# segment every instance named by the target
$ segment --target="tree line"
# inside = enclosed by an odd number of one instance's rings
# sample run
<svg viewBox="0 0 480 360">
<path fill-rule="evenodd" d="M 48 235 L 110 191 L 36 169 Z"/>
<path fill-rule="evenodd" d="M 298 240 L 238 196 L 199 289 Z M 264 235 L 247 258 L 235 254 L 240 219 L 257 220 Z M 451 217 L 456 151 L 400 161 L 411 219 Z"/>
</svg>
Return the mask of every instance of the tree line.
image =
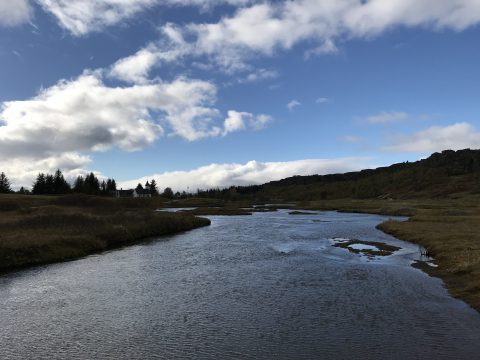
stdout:
<svg viewBox="0 0 480 360">
<path fill-rule="evenodd" d="M 16 193 L 23 194 L 46 195 L 59 195 L 73 193 L 79 193 L 91 195 L 106 195 L 114 196 L 117 189 L 117 185 L 115 179 L 111 179 L 101 180 L 92 172 L 84 176 L 80 175 L 75 179 L 72 185 L 66 180 L 62 172 L 58 169 L 54 174 L 44 173 L 39 173 L 32 185 L 31 191 L 22 186 Z M 146 182 L 145 187 L 138 183 L 137 190 L 147 191 L 153 196 L 160 195 L 156 181 L 154 179 Z M 0 172 L 0 193 L 15 193 L 12 189 L 12 184 L 4 172 Z M 166 188 L 162 194 L 172 198 L 174 195 L 171 188 Z"/>
</svg>

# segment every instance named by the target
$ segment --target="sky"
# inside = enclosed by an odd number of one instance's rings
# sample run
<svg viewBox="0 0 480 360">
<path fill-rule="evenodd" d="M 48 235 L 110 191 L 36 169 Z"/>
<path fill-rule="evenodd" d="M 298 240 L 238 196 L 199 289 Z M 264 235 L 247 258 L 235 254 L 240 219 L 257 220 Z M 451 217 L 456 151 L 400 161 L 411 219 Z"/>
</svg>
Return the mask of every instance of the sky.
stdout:
<svg viewBox="0 0 480 360">
<path fill-rule="evenodd" d="M 0 170 L 5 172 L 15 187 L 30 186 L 37 174 L 61 169 L 69 179 L 93 170 L 100 177 L 115 178 L 124 189 L 154 177 L 161 188 L 169 186 L 177 191 L 262 183 L 290 176 L 344 172 L 421 159 L 436 151 L 480 147 L 480 0 L 299 0 L 295 1 L 205 0 L 0 0 Z"/>
</svg>

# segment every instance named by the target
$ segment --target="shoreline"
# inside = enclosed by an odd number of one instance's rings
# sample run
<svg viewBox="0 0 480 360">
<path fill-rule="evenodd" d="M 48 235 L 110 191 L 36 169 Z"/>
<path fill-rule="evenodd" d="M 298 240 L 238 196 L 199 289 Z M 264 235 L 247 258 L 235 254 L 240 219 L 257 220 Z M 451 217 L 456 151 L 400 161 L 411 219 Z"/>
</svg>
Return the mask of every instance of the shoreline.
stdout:
<svg viewBox="0 0 480 360">
<path fill-rule="evenodd" d="M 124 202 L 113 199 L 83 196 L 79 197 L 24 198 L 15 198 L 9 197 L 0 197 L 0 201 L 18 203 L 18 209 L 0 212 L 0 274 L 5 274 L 35 266 L 74 260 L 91 255 L 152 240 L 159 237 L 181 233 L 212 224 L 209 219 L 186 213 L 163 213 L 152 210 L 152 203 L 141 201 L 130 201 Z"/>
<path fill-rule="evenodd" d="M 147 237 L 142 237 L 122 243 L 120 243 L 104 248 L 100 248 L 78 256 L 66 257 L 53 260 L 42 261 L 34 262 L 12 267 L 0 268 L 0 276 L 12 274 L 20 271 L 32 269 L 43 266 L 65 263 L 82 259 L 90 256 L 103 254 L 112 251 L 114 251 L 128 247 L 138 245 L 145 244 L 156 241 L 164 241 L 163 238 L 180 234 L 210 225 L 210 221 L 199 225 L 181 230 L 169 232 L 154 234 Z M 195 217 L 198 219 L 209 220 L 201 217 Z"/>
<path fill-rule="evenodd" d="M 412 266 L 423 271 L 427 274 L 441 279 L 450 295 L 465 302 L 480 313 L 480 204 L 476 204 L 473 198 L 467 204 L 464 198 L 456 199 L 435 200 L 431 199 L 409 200 L 355 200 L 345 199 L 326 201 L 301 202 L 297 205 L 297 209 L 332 211 L 408 217 L 406 221 L 388 220 L 377 225 L 377 229 L 400 240 L 419 245 L 425 248 L 429 256 L 433 257 L 438 267 L 432 267 L 412 264 Z"/>
</svg>

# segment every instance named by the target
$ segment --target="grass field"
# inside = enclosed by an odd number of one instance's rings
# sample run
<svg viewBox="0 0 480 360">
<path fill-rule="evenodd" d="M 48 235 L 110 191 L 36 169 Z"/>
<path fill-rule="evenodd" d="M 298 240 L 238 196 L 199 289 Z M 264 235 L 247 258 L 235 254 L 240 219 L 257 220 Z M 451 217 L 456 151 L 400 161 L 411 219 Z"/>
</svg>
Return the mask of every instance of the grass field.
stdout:
<svg viewBox="0 0 480 360">
<path fill-rule="evenodd" d="M 211 224 L 208 219 L 196 217 L 192 214 L 156 212 L 152 210 L 160 206 L 159 199 L 116 199 L 82 196 L 44 197 L 9 195 L 1 195 L 0 200 L 0 271 L 8 271 L 15 268 L 73 259 L 97 252 L 134 243 L 145 239 L 179 232 Z"/>
</svg>

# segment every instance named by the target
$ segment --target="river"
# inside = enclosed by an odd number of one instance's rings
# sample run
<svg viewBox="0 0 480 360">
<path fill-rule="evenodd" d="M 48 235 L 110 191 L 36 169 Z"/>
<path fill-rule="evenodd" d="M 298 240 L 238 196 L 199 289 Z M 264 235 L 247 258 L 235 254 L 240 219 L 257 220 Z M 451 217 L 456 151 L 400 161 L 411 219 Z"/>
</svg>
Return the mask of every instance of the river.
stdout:
<svg viewBox="0 0 480 360">
<path fill-rule="evenodd" d="M 472 359 L 480 357 L 480 315 L 466 304 L 449 296 L 440 279 L 430 277 L 409 264 L 422 258 L 418 246 L 398 240 L 374 228 L 387 217 L 374 215 L 323 212 L 313 215 L 289 215 L 286 210 L 268 213 L 256 213 L 251 216 L 213 217 L 211 226 L 141 244 L 64 263 L 38 267 L 0 276 L 0 359 L 359 359 Z M 389 256 L 368 256 L 333 246 L 337 242 L 353 238 L 367 241 L 384 242 L 401 248 Z"/>
</svg>

